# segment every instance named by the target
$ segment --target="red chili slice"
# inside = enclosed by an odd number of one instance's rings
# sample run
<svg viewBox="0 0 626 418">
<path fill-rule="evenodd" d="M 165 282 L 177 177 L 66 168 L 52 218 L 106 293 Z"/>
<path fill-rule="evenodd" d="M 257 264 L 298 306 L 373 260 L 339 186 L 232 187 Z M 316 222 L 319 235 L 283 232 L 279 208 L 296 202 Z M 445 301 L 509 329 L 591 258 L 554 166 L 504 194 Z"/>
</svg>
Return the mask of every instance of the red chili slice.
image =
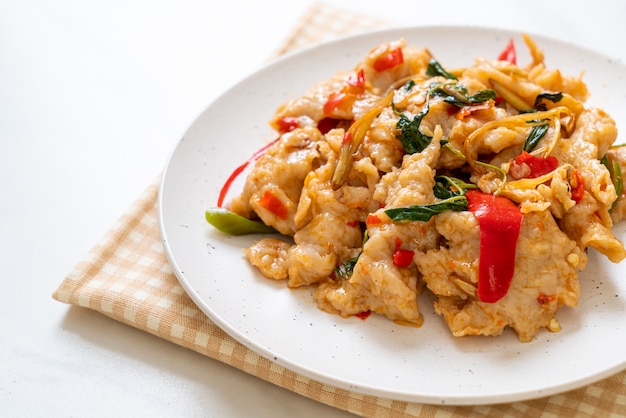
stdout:
<svg viewBox="0 0 626 418">
<path fill-rule="evenodd" d="M 578 170 L 573 170 L 571 173 L 571 178 L 570 182 L 571 188 L 571 197 L 577 204 L 582 200 L 584 193 L 584 177 L 580 174 Z"/>
<path fill-rule="evenodd" d="M 280 139 L 280 137 L 274 140 L 255 152 L 251 157 L 233 171 L 224 184 L 221 189 L 218 197 L 217 206 L 221 207 L 230 187 L 234 181 L 244 170 L 251 162 L 255 161 L 263 155 L 266 151 L 266 150 Z"/>
<path fill-rule="evenodd" d="M 327 133 L 331 130 L 337 127 L 340 121 L 339 119 L 329 118 L 330 117 L 325 117 L 319 121 L 317 127 L 319 131 L 323 134 Z"/>
<path fill-rule="evenodd" d="M 339 91 L 341 92 L 332 93 L 328 98 L 323 107 L 323 111 L 325 116 L 332 116 L 334 112 L 338 109 L 344 111 L 350 111 L 354 102 L 356 98 L 353 94 L 343 91 Z"/>
<path fill-rule="evenodd" d="M 404 63 L 402 49 L 399 47 L 380 57 L 373 63 L 373 67 L 377 72 L 381 72 L 395 67 L 400 64 Z"/>
<path fill-rule="evenodd" d="M 532 155 L 525 151 L 523 151 L 520 155 L 516 157 L 511 168 L 512 174 L 519 173 L 515 178 L 535 178 L 550 173 L 558 167 L 558 162 L 557 158 L 553 156 L 543 157 L 537 157 Z"/>
<path fill-rule="evenodd" d="M 408 267 L 412 263 L 414 255 L 414 251 L 409 250 L 405 249 L 396 249 L 393 254 L 393 264 L 400 267 Z"/>
<path fill-rule="evenodd" d="M 334 116 L 335 111 L 338 110 L 341 112 L 350 112 L 356 99 L 356 96 L 362 94 L 365 90 L 365 81 L 363 68 L 347 78 L 346 83 L 341 90 L 330 94 L 323 107 L 324 116 Z"/>
<path fill-rule="evenodd" d="M 346 131 L 342 139 L 342 145 L 348 143 L 352 141 L 353 137 L 353 135 L 351 131 Z"/>
<path fill-rule="evenodd" d="M 259 201 L 259 204 L 277 216 L 282 219 L 286 219 L 288 211 L 287 207 L 273 194 L 270 191 L 266 190 L 263 195 Z"/>
<path fill-rule="evenodd" d="M 551 302 L 554 301 L 555 298 L 552 296 L 542 293 L 538 295 L 537 300 L 538 303 L 543 305 Z"/>
<path fill-rule="evenodd" d="M 515 65 L 517 64 L 517 59 L 516 52 L 513 39 L 511 38 L 508 43 L 504 50 L 499 54 L 498 59 L 499 60 L 503 61 L 507 61 Z"/>
<path fill-rule="evenodd" d="M 506 198 L 483 193 L 477 190 L 469 190 L 465 193 L 468 200 L 468 209 L 478 218 L 480 230 L 480 242 L 478 288 L 478 296 L 481 301 L 489 303 L 496 302 L 506 295 L 509 289 L 514 272 L 516 253 L 516 247 L 519 236 L 523 215 L 517 205 Z"/>
<path fill-rule="evenodd" d="M 371 311 L 369 310 L 355 314 L 355 316 L 362 320 L 364 320 L 368 318 L 371 314 Z"/>
<path fill-rule="evenodd" d="M 362 94 L 365 89 L 365 83 L 364 70 L 362 69 L 348 77 L 347 81 L 347 88 L 350 93 L 357 94 Z"/>
<path fill-rule="evenodd" d="M 481 110 L 485 110 L 491 108 L 495 102 L 490 100 L 484 103 L 478 105 L 466 106 L 463 107 L 456 112 L 456 118 L 460 120 L 464 119 L 464 118 L 469 116 L 475 112 Z"/>
<path fill-rule="evenodd" d="M 289 116 L 286 116 L 279 118 L 276 122 L 278 129 L 280 133 L 284 133 L 289 132 L 299 127 L 299 122 L 297 118 L 295 117 Z"/>
</svg>

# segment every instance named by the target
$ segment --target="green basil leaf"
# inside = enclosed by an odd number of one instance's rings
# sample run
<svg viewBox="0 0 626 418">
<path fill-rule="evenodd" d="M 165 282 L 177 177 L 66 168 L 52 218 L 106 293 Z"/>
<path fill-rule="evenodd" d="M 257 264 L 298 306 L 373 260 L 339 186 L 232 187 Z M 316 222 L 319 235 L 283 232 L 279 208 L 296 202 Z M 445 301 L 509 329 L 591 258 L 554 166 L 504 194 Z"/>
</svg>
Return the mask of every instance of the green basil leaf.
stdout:
<svg viewBox="0 0 626 418">
<path fill-rule="evenodd" d="M 536 110 L 543 111 L 547 110 L 546 104 L 541 102 L 544 100 L 548 100 L 554 103 L 558 103 L 563 98 L 563 94 L 560 92 L 556 93 L 544 93 L 538 94 L 535 100 L 534 107 Z"/>
<path fill-rule="evenodd" d="M 623 179 L 620 165 L 617 161 L 613 161 L 613 169 L 611 172 L 612 180 L 616 190 L 617 198 L 613 203 L 611 209 L 612 210 L 615 205 L 622 195 L 623 189 Z"/>
<path fill-rule="evenodd" d="M 360 252 L 359 255 L 347 261 L 343 265 L 338 266 L 334 269 L 336 276 L 340 278 L 346 279 L 352 276 L 354 268 L 361 254 Z"/>
<path fill-rule="evenodd" d="M 432 77 L 437 76 L 442 76 L 449 79 L 457 80 L 457 77 L 445 70 L 441 64 L 432 57 L 429 61 L 426 72 L 427 75 Z"/>
<path fill-rule="evenodd" d="M 545 135 L 549 127 L 548 123 L 542 123 L 544 124 L 537 125 L 532 128 L 528 136 L 525 141 L 523 146 L 523 150 L 527 152 L 531 152 L 535 148 L 538 143 Z"/>
<path fill-rule="evenodd" d="M 352 276 L 354 268 L 357 262 L 363 251 L 362 251 L 355 257 L 346 261 L 343 265 L 337 266 L 334 270 L 337 277 L 340 278 L 346 279 Z M 363 236 L 362 245 L 364 246 L 369 238 L 367 229 L 365 231 Z"/>
<path fill-rule="evenodd" d="M 443 185 L 442 184 L 437 182 L 434 186 L 433 188 L 433 192 L 436 198 L 444 200 L 447 199 L 454 197 L 458 195 L 458 193 L 451 190 L 447 188 Z"/>
<path fill-rule="evenodd" d="M 611 177 L 616 189 L 616 193 L 618 197 L 622 194 L 623 188 L 623 179 L 620 165 L 617 161 L 613 161 L 611 173 Z"/>
<path fill-rule="evenodd" d="M 606 155 L 601 159 L 601 163 L 606 167 L 609 172 L 611 180 L 614 186 L 617 195 L 617 199 L 613 203 L 609 211 L 612 211 L 614 207 L 620 198 L 622 194 L 623 190 L 623 179 L 621 169 L 619 162 L 609 159 L 607 155 Z"/>
<path fill-rule="evenodd" d="M 409 92 L 416 83 L 415 82 L 412 78 L 411 80 L 407 81 L 404 86 L 404 90 L 407 92 Z"/>
<path fill-rule="evenodd" d="M 487 89 L 481 90 L 470 96 L 467 95 L 467 89 L 463 86 L 459 84 L 440 84 L 431 88 L 431 95 L 434 97 L 439 97 L 445 102 L 456 106 L 460 108 L 466 106 L 476 104 L 483 103 L 489 100 L 495 100 L 496 96 L 496 92 L 491 89 Z"/>
<path fill-rule="evenodd" d="M 398 137 L 402 143 L 404 149 L 406 153 L 411 154 L 417 153 L 423 151 L 430 143 L 432 138 L 424 134 L 419 130 L 419 126 L 424 115 L 420 113 L 415 116 L 413 120 L 410 120 L 406 115 L 401 115 L 399 120 L 397 123 L 396 128 L 401 130 L 401 133 Z"/>
<path fill-rule="evenodd" d="M 454 105 L 458 107 L 462 107 L 470 104 L 470 102 L 466 95 L 467 91 L 463 85 L 457 84 L 434 84 L 430 90 L 430 95 L 433 97 L 438 97 L 447 103 Z"/>
<path fill-rule="evenodd" d="M 459 196 L 465 195 L 466 189 L 474 189 L 478 187 L 475 184 L 469 183 L 455 177 L 445 176 L 441 175 L 435 177 L 435 183 L 433 190 L 435 197 L 444 200 Z"/>
<path fill-rule="evenodd" d="M 400 130 L 400 134 L 396 136 L 401 142 L 406 153 L 411 154 L 422 152 L 431 142 L 432 138 L 422 133 L 419 129 L 422 120 L 429 111 L 429 107 L 428 103 L 424 106 L 420 112 L 414 116 L 412 120 L 404 114 L 397 111 L 392 102 L 392 107 L 395 113 L 399 115 L 399 119 L 396 125 L 396 129 Z"/>
<path fill-rule="evenodd" d="M 437 203 L 422 205 L 414 205 L 406 207 L 394 208 L 385 210 L 385 213 L 394 221 L 406 222 L 413 221 L 419 221 L 426 222 L 436 215 L 448 211 L 462 211 L 467 210 L 468 206 L 467 199 L 463 196 L 456 196 Z"/>
<path fill-rule="evenodd" d="M 495 100 L 496 98 L 496 94 L 495 90 L 489 89 L 479 90 L 476 94 L 467 97 L 471 104 L 482 103 L 486 102 L 489 100 Z"/>
</svg>

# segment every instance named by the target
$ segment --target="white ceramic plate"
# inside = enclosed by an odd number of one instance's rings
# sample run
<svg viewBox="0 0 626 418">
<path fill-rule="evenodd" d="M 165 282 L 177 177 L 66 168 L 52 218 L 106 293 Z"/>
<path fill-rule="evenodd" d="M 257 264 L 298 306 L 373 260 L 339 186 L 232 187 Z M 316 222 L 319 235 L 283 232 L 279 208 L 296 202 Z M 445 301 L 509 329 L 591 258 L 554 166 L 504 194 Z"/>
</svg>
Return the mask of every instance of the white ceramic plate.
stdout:
<svg viewBox="0 0 626 418">
<path fill-rule="evenodd" d="M 160 228 L 167 255 L 183 287 L 203 312 L 243 345 L 287 368 L 314 379 L 349 390 L 400 400 L 447 404 L 482 404 L 531 399 L 579 387 L 624 369 L 626 365 L 626 263 L 615 265 L 591 251 L 587 269 L 581 274 L 582 296 L 577 309 L 564 308 L 557 314 L 563 329 L 557 334 L 542 331 L 532 343 L 520 343 L 512 331 L 495 338 L 475 337 L 453 338 L 441 318 L 434 313 L 426 291 L 419 303 L 426 319 L 422 329 L 400 326 L 375 314 L 366 320 L 333 316 L 317 309 L 308 289 L 288 290 L 284 284 L 265 279 L 245 261 L 241 248 L 248 246 L 255 237 L 228 237 L 216 231 L 204 221 L 205 208 L 216 205 L 218 191 L 232 170 L 274 136 L 267 124 L 276 108 L 286 100 L 300 96 L 311 86 L 341 70 L 349 70 L 377 43 L 404 37 L 410 45 L 428 47 L 445 67 L 469 65 L 476 56 L 496 57 L 511 36 L 516 40 L 520 66 L 530 61 L 519 35 L 498 30 L 463 27 L 423 27 L 382 31 L 346 38 L 284 57 L 243 80 L 210 105 L 191 126 L 175 148 L 164 171 L 159 199 Z M 592 94 L 590 103 L 604 107 L 626 131 L 625 67 L 593 52 L 566 43 L 533 36 L 545 53 L 548 66 L 576 75 L 582 72 Z M 617 235 L 626 238 L 624 225 L 619 225 Z M 236 183 L 232 194 L 238 191 L 242 183 Z"/>
</svg>

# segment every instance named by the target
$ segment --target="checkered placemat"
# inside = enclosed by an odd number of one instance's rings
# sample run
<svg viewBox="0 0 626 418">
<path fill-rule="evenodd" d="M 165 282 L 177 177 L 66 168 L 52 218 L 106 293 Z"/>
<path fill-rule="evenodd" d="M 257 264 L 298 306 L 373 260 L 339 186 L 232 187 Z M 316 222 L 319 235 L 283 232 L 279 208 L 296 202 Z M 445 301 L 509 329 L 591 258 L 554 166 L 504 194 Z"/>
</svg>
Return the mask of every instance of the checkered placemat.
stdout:
<svg viewBox="0 0 626 418">
<path fill-rule="evenodd" d="M 422 417 L 483 416 L 509 417 L 544 416 L 626 416 L 626 372 L 622 372 L 599 382 L 570 392 L 531 401 L 485 406 L 440 406 L 398 401 L 351 392 L 312 380 L 282 367 L 248 349 L 233 339 L 211 321 L 199 310 L 180 285 L 168 262 L 162 245 L 158 226 L 157 197 L 159 184 L 157 179 L 139 198 L 111 229 L 75 267 L 52 294 L 56 300 L 98 311 L 116 320 L 170 341 L 232 366 L 277 385 L 312 399 L 364 417 Z M 293 34 L 278 51 L 283 52 L 341 34 L 381 26 L 384 22 L 337 10 L 325 4 L 317 3 L 302 18 Z"/>
</svg>

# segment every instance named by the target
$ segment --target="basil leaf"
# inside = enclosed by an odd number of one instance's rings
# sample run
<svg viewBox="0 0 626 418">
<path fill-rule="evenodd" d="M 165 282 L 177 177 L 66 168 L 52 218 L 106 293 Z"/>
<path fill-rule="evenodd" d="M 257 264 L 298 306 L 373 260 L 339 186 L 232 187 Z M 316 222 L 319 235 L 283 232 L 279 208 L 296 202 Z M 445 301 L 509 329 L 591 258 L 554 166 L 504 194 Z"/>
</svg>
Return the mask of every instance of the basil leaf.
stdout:
<svg viewBox="0 0 626 418">
<path fill-rule="evenodd" d="M 409 92 L 416 83 L 415 82 L 412 78 L 411 80 L 407 81 L 404 86 L 404 90 L 407 92 Z"/>
<path fill-rule="evenodd" d="M 617 195 L 617 199 L 613 203 L 610 209 L 611 212 L 622 195 L 623 189 L 623 179 L 621 169 L 619 162 L 609 159 L 607 155 L 606 155 L 601 159 L 601 163 L 606 167 L 609 172 L 611 180 L 614 186 Z"/>
<path fill-rule="evenodd" d="M 617 161 L 613 161 L 613 170 L 611 170 L 611 177 L 618 197 L 613 203 L 611 209 L 612 210 L 619 199 L 622 195 L 623 189 L 623 179 L 620 165 Z"/>
<path fill-rule="evenodd" d="M 495 90 L 491 89 L 486 89 L 478 91 L 476 94 L 467 97 L 471 104 L 482 103 L 486 102 L 489 100 L 495 100 L 496 98 L 496 94 Z"/>
<path fill-rule="evenodd" d="M 563 94 L 559 92 L 560 93 L 542 93 L 537 95 L 534 105 L 534 109 L 541 111 L 547 110 L 547 106 L 543 102 L 542 104 L 543 99 L 549 100 L 554 103 L 558 103 L 563 97 Z"/>
<path fill-rule="evenodd" d="M 535 148 L 538 143 L 545 135 L 549 127 L 548 123 L 542 123 L 544 124 L 537 125 L 532 128 L 528 136 L 525 141 L 523 146 L 523 150 L 527 152 L 531 152 Z"/>
<path fill-rule="evenodd" d="M 359 255 L 347 261 L 343 265 L 337 266 L 334 270 L 336 275 L 340 278 L 346 279 L 352 276 L 354 268 L 361 254 L 360 252 Z"/>
<path fill-rule="evenodd" d="M 435 183 L 433 190 L 435 197 L 444 200 L 459 196 L 465 195 L 466 189 L 473 189 L 478 187 L 475 184 L 469 183 L 455 177 L 444 176 L 435 176 Z"/>
<path fill-rule="evenodd" d="M 460 107 L 470 104 L 470 102 L 466 95 L 467 91 L 463 85 L 457 84 L 436 84 L 431 87 L 430 94 L 433 97 L 438 97 L 447 103 Z"/>
<path fill-rule="evenodd" d="M 362 251 L 355 257 L 346 261 L 343 265 L 337 266 L 334 270 L 336 275 L 340 278 L 346 279 L 352 276 L 354 268 L 357 262 L 363 251 Z M 366 229 L 363 236 L 362 245 L 364 246 L 368 239 L 369 239 L 367 230 Z"/>
<path fill-rule="evenodd" d="M 385 210 L 385 213 L 394 221 L 408 222 L 411 221 L 419 221 L 426 222 L 436 215 L 448 211 L 462 211 L 467 210 L 468 206 L 467 199 L 463 196 L 456 196 L 437 203 L 422 205 L 416 205 Z"/>
<path fill-rule="evenodd" d="M 440 183 L 436 183 L 433 188 L 433 192 L 436 198 L 444 200 L 447 199 L 454 197 L 458 195 L 458 193 L 446 188 L 445 186 Z"/>
<path fill-rule="evenodd" d="M 427 75 L 432 77 L 437 76 L 443 76 L 444 78 L 457 80 L 457 77 L 445 70 L 441 64 L 432 57 L 429 61 L 426 72 Z"/>
<path fill-rule="evenodd" d="M 440 97 L 444 101 L 458 107 L 462 107 L 484 102 L 491 99 L 495 99 L 496 95 L 495 91 L 488 89 L 482 90 L 471 96 L 467 96 L 467 89 L 459 83 L 450 84 L 434 83 L 428 90 L 426 103 L 420 112 L 414 116 L 412 120 L 407 116 L 396 109 L 393 103 L 391 104 L 393 111 L 400 117 L 395 127 L 402 132 L 397 137 L 401 142 L 406 153 L 411 154 L 422 152 L 430 143 L 432 139 L 431 137 L 422 133 L 419 128 L 423 118 L 429 113 L 429 101 L 430 97 Z M 408 86 L 409 82 L 405 85 Z"/>
<path fill-rule="evenodd" d="M 462 160 L 466 160 L 465 156 L 462 152 L 452 145 L 447 141 L 446 142 L 442 141 L 441 144 L 441 148 L 447 150 L 452 153 L 455 157 L 460 159 Z"/>
<path fill-rule="evenodd" d="M 429 110 L 428 102 L 417 115 L 416 114 L 412 120 L 404 114 L 397 112 L 392 103 L 392 107 L 399 116 L 399 120 L 396 124 L 396 129 L 398 129 L 402 132 L 397 137 L 401 142 L 406 153 L 411 154 L 422 152 L 431 142 L 432 138 L 422 133 L 419 128 L 423 118 L 425 117 Z"/>
<path fill-rule="evenodd" d="M 495 100 L 496 96 L 496 92 L 491 89 L 487 89 L 481 90 L 470 96 L 467 95 L 467 89 L 463 86 L 459 84 L 439 84 L 431 90 L 431 95 L 435 97 L 440 97 L 445 102 L 456 106 L 460 108 L 466 106 L 485 102 L 489 100 Z"/>
</svg>

